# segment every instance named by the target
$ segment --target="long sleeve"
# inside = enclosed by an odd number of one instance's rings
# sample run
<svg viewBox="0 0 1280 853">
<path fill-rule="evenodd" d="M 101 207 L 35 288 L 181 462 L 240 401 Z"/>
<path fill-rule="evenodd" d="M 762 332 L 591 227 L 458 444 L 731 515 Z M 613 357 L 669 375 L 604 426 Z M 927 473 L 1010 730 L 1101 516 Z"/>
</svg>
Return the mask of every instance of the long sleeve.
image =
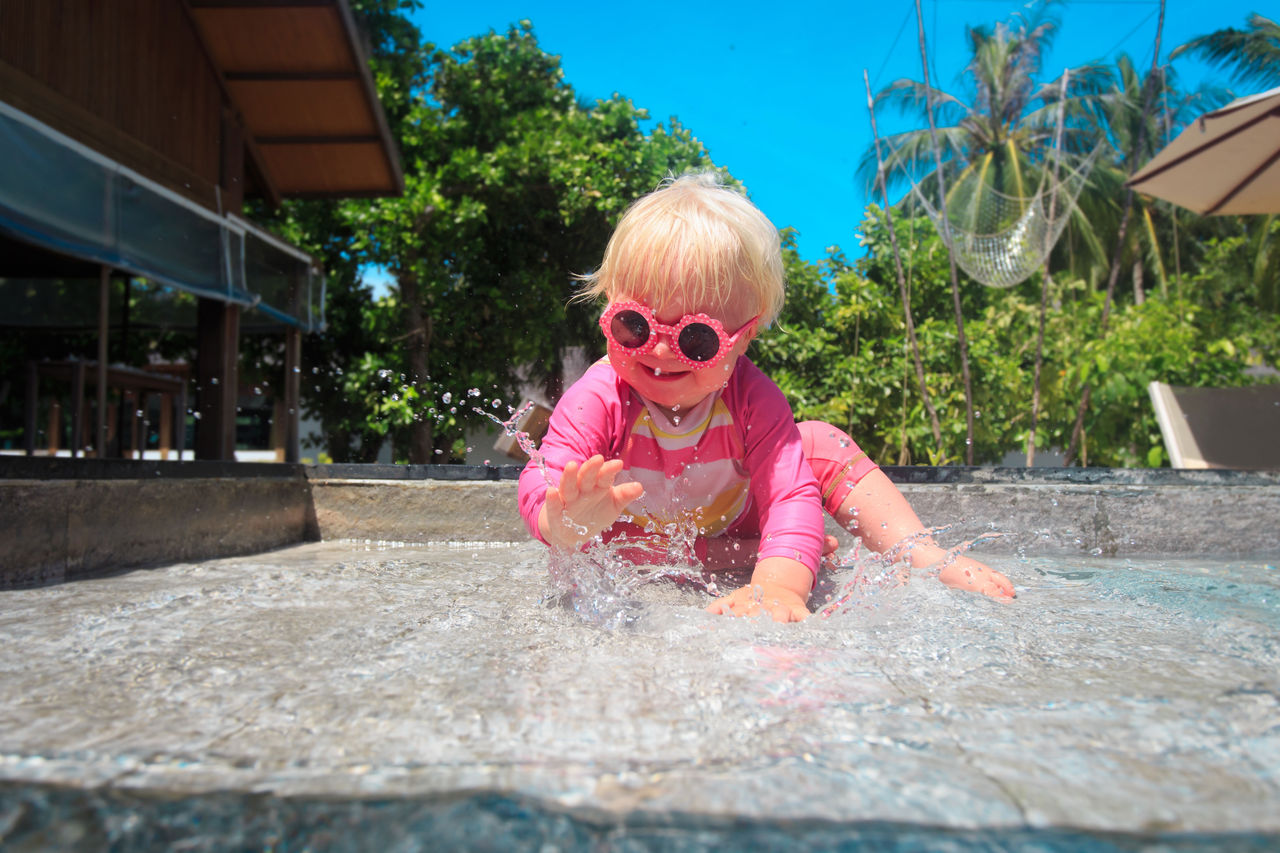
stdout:
<svg viewBox="0 0 1280 853">
<path fill-rule="evenodd" d="M 619 456 L 625 409 L 631 404 L 627 387 L 606 363 L 601 362 L 592 366 L 582 378 L 568 389 L 553 411 L 546 434 L 536 456 L 527 463 L 519 479 L 518 500 L 520 512 L 532 536 L 544 542 L 537 525 L 548 487 L 558 486 L 566 464 L 571 461 L 583 461 L 598 453 L 608 460 Z"/>
<path fill-rule="evenodd" d="M 804 455 L 800 436 L 790 407 L 780 389 L 744 357 L 736 369 L 737 379 L 726 392 L 727 400 L 743 423 L 745 450 L 744 464 L 751 478 L 752 497 L 760 527 L 759 559 L 778 556 L 798 560 L 816 574 L 823 545 L 823 514 L 817 482 Z"/>
</svg>

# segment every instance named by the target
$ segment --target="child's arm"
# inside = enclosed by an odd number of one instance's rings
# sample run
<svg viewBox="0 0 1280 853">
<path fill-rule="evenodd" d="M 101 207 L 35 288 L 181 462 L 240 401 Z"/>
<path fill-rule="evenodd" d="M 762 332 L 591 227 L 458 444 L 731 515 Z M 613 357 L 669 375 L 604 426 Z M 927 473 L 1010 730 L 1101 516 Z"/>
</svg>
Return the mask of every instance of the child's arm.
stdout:
<svg viewBox="0 0 1280 853">
<path fill-rule="evenodd" d="M 624 463 L 617 459 L 606 462 L 601 454 L 596 454 L 581 464 L 573 460 L 565 465 L 559 487 L 547 488 L 545 502 L 538 516 L 538 529 L 544 540 L 559 551 L 572 551 L 611 526 L 618 518 L 624 508 L 643 494 L 643 485 L 631 482 L 614 485 L 614 481 Z"/>
<path fill-rule="evenodd" d="M 750 583 L 715 601 L 705 609 L 711 613 L 736 616 L 752 616 L 762 611 L 768 613 L 773 620 L 779 622 L 801 621 L 809 616 L 807 601 L 814 578 L 813 572 L 801 562 L 783 557 L 766 557 L 756 564 Z"/>
<path fill-rule="evenodd" d="M 877 553 L 883 553 L 910 538 L 914 539 L 909 548 L 909 558 L 913 567 L 932 567 L 947 558 L 947 552 L 935 543 L 904 496 L 881 470 L 875 469 L 864 476 L 844 500 L 836 517 L 841 526 L 860 537 L 867 546 Z M 947 586 L 981 592 L 992 597 L 1014 598 L 1014 586 L 1004 575 L 966 556 L 958 555 L 940 570 L 939 579 Z"/>
<path fill-rule="evenodd" d="M 705 570 L 712 572 L 744 568 L 749 565 L 759 547 L 759 537 L 745 537 L 721 536 L 705 539 L 705 557 L 703 564 Z M 839 548 L 839 541 L 833 536 L 825 535 L 821 556 L 824 561 L 833 556 Z"/>
</svg>

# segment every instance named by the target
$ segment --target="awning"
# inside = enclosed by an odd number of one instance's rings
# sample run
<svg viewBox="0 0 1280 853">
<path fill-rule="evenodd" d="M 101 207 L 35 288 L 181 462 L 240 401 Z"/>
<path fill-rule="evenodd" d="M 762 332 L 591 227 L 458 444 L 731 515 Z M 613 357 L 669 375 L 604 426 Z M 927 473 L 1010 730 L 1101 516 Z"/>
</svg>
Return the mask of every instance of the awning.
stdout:
<svg viewBox="0 0 1280 853">
<path fill-rule="evenodd" d="M 336 0 L 273 0 L 186 0 L 191 16 L 232 102 L 240 114 L 270 188 L 283 198 L 379 196 L 400 194 L 404 185 L 400 162 L 364 54 L 357 42 L 357 30 L 347 3 Z"/>
<path fill-rule="evenodd" d="M 18 239 L 55 252 L 89 260 L 201 296 L 250 307 L 286 324 L 310 331 L 324 327 L 324 277 L 318 264 L 308 255 L 236 215 L 219 215 L 77 142 L 7 104 L 0 104 L 0 230 Z"/>
</svg>

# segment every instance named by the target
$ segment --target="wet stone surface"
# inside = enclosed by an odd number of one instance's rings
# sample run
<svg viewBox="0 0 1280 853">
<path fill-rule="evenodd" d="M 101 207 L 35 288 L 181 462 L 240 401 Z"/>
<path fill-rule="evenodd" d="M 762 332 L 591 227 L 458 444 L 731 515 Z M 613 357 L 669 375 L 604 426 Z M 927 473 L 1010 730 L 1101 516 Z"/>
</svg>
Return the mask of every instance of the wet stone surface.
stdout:
<svg viewBox="0 0 1280 853">
<path fill-rule="evenodd" d="M 814 601 L 821 607 L 853 591 L 849 602 L 799 626 L 709 616 L 700 585 L 658 580 L 613 597 L 597 590 L 566 598 L 552 589 L 542 546 L 314 544 L 246 558 L 187 563 L 0 595 L 0 781 L 0 840 L 39 791 L 49 815 L 59 786 L 96 791 L 107 799 L 159 792 L 170 798 L 271 794 L 285 802 L 431 799 L 470 791 L 529 800 L 555 810 L 618 816 L 681 814 L 724 819 L 874 822 L 950 828 L 1046 827 L 1141 833 L 1280 832 L 1280 571 L 1264 563 L 988 557 L 1016 582 L 1019 598 L 1010 605 L 951 591 L 920 575 L 905 585 L 857 585 L 852 568 L 826 578 Z"/>
</svg>

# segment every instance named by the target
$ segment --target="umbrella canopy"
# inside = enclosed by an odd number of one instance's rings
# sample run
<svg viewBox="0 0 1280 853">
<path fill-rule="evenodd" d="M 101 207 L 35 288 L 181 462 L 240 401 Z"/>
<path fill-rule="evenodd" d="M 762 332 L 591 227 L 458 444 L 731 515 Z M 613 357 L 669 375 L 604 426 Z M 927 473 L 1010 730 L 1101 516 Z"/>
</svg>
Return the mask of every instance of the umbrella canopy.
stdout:
<svg viewBox="0 0 1280 853">
<path fill-rule="evenodd" d="M 1204 114 L 1189 126 L 1148 164 L 1128 180 L 1127 185 L 1136 191 L 1169 201 L 1203 214 L 1259 214 L 1280 213 L 1280 87 L 1269 91 L 1237 100 L 1220 109 Z"/>
</svg>

